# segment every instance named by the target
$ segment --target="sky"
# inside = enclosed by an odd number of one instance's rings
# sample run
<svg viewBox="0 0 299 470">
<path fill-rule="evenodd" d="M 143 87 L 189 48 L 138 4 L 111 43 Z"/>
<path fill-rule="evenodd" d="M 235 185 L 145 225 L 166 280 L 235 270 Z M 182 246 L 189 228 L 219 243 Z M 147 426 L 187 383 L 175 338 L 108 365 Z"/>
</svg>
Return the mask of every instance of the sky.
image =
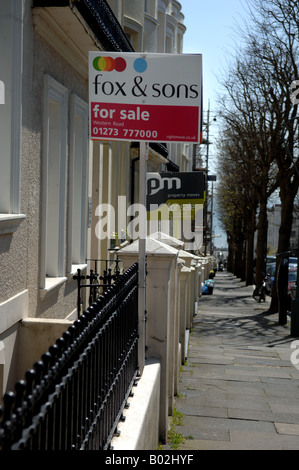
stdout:
<svg viewBox="0 0 299 470">
<path fill-rule="evenodd" d="M 203 55 L 203 90 L 204 110 L 208 109 L 208 100 L 210 99 L 211 112 L 216 110 L 216 94 L 220 89 L 219 81 L 216 77 L 220 78 L 226 66 L 226 62 L 229 57 L 229 52 L 233 52 L 238 44 L 238 25 L 242 25 L 243 18 L 246 18 L 247 10 L 245 0 L 180 0 L 182 7 L 182 12 L 185 17 L 184 23 L 187 29 L 184 35 L 183 42 L 183 53 L 198 53 Z"/>
<path fill-rule="evenodd" d="M 182 12 L 185 17 L 184 23 L 187 29 L 184 35 L 183 42 L 183 53 L 191 53 L 202 54 L 203 58 L 203 104 L 204 118 L 206 118 L 209 105 L 210 105 L 210 122 L 212 121 L 210 128 L 211 142 L 217 135 L 217 124 L 212 120 L 217 117 L 217 94 L 222 92 L 221 86 L 219 82 L 223 77 L 231 53 L 235 51 L 239 41 L 238 32 L 238 26 L 242 25 L 244 19 L 248 16 L 245 0 L 179 0 L 182 6 Z M 226 234 L 220 229 L 217 214 L 213 217 L 214 233 L 217 237 L 214 240 L 216 247 L 226 246 Z M 209 154 L 209 173 L 212 172 L 216 173 L 215 166 L 215 157 L 213 149 L 213 145 L 210 145 Z M 218 180 L 221 175 L 217 175 Z"/>
</svg>

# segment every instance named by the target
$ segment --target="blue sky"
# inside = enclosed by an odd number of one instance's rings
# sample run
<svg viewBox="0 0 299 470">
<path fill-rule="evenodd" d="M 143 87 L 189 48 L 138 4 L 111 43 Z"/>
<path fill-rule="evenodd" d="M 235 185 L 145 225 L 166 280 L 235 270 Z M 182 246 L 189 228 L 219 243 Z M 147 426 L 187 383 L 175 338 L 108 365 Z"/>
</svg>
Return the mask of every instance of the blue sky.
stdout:
<svg viewBox="0 0 299 470">
<path fill-rule="evenodd" d="M 247 10 L 245 0 L 179 0 L 182 6 L 182 12 L 185 17 L 184 23 L 187 28 L 183 42 L 183 53 L 199 53 L 203 55 L 203 104 L 204 116 L 207 116 L 208 103 L 210 99 L 211 120 L 216 116 L 217 104 L 216 96 L 221 90 L 218 77 L 220 80 L 229 58 L 229 53 L 236 49 L 239 39 L 237 32 L 237 26 L 242 24 L 247 14 Z M 220 230 L 217 216 L 214 217 L 214 234 L 222 236 L 215 238 L 215 245 L 219 247 L 226 245 L 226 235 Z M 213 173 L 215 160 L 213 149 L 213 144 L 210 147 L 209 168 Z M 217 125 L 213 124 L 210 128 L 211 141 L 217 134 Z M 218 180 L 220 175 L 217 175 Z"/>
<path fill-rule="evenodd" d="M 203 88 L 204 110 L 208 109 L 208 101 L 210 98 L 210 106 L 212 110 L 216 108 L 216 93 L 219 88 L 219 83 L 216 76 L 221 77 L 221 73 L 225 67 L 229 54 L 235 46 L 238 37 L 236 33 L 236 27 L 244 21 L 241 19 L 246 17 L 247 10 L 245 0 L 179 0 L 182 6 L 182 11 L 185 17 L 184 23 L 187 28 L 183 42 L 184 46 L 183 53 L 199 53 L 203 55 Z"/>
</svg>

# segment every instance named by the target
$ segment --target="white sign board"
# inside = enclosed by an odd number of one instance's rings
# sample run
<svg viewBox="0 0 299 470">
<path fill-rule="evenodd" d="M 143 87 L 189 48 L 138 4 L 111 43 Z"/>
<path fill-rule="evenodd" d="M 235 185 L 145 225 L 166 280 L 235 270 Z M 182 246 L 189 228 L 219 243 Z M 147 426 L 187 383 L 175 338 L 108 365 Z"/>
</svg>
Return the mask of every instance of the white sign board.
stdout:
<svg viewBox="0 0 299 470">
<path fill-rule="evenodd" d="M 89 52 L 89 98 L 90 120 L 90 139 L 95 140 L 157 141 L 162 142 L 188 142 L 199 143 L 201 139 L 202 79 L 202 56 L 198 54 L 154 54 Z"/>
</svg>

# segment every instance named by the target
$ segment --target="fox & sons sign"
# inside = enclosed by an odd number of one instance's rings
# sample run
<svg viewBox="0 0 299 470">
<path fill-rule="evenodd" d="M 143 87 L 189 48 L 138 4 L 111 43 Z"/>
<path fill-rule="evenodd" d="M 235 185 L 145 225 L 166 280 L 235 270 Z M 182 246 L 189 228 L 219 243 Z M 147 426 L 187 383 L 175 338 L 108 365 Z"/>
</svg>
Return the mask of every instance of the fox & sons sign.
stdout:
<svg viewBox="0 0 299 470">
<path fill-rule="evenodd" d="M 90 119 L 90 139 L 95 140 L 158 141 L 163 142 L 186 142 L 199 143 L 201 139 L 202 79 L 202 56 L 198 54 L 156 54 L 89 52 L 89 97 Z"/>
</svg>

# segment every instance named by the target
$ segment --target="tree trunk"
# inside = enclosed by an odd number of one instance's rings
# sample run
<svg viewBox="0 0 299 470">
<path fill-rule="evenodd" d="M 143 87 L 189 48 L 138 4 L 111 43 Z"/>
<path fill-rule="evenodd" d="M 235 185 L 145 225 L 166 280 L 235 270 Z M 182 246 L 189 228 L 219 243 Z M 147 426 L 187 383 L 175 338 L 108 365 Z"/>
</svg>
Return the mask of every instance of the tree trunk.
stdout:
<svg viewBox="0 0 299 470">
<path fill-rule="evenodd" d="M 252 285 L 254 282 L 254 271 L 253 273 L 254 267 L 253 259 L 254 255 L 254 242 L 255 226 L 255 222 L 256 212 L 254 209 L 251 216 L 251 220 L 248 227 L 246 246 L 246 272 L 245 277 L 246 281 L 246 285 Z"/>
<path fill-rule="evenodd" d="M 254 266 L 253 262 L 254 244 L 254 231 L 250 231 L 246 243 L 246 272 L 245 276 L 246 284 L 247 286 L 252 285 L 253 285 L 254 281 Z"/>
<path fill-rule="evenodd" d="M 239 237 L 237 245 L 237 249 L 235 255 L 235 275 L 242 280 L 244 280 L 244 263 L 243 252 L 244 252 L 243 248 L 244 244 L 243 238 L 240 234 Z"/>
<path fill-rule="evenodd" d="M 256 250 L 256 284 L 262 283 L 265 273 L 266 262 L 267 248 L 267 199 L 263 198 L 260 203 L 260 209 L 258 221 L 258 234 Z"/>
<path fill-rule="evenodd" d="M 228 251 L 227 266 L 227 270 L 230 272 L 234 272 L 232 271 L 233 267 L 233 253 L 232 242 L 228 240 Z"/>
</svg>

